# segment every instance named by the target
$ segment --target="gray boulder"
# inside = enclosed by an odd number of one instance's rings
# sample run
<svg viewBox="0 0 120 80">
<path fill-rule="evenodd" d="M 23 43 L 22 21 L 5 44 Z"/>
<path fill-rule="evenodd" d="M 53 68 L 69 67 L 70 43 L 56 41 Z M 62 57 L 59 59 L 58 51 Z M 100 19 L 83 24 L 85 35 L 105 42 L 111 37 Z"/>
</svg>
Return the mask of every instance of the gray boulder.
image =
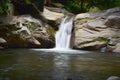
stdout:
<svg viewBox="0 0 120 80">
<path fill-rule="evenodd" d="M 101 50 L 103 48 L 105 48 L 105 51 L 118 52 L 119 52 L 120 48 L 119 49 L 120 37 L 120 16 L 119 18 L 120 14 L 120 7 L 118 7 L 116 8 L 110 9 L 102 11 L 93 12 L 89 13 L 78 14 L 75 18 L 74 25 L 75 30 L 74 31 L 75 33 L 74 48 L 83 49 Z"/>
</svg>

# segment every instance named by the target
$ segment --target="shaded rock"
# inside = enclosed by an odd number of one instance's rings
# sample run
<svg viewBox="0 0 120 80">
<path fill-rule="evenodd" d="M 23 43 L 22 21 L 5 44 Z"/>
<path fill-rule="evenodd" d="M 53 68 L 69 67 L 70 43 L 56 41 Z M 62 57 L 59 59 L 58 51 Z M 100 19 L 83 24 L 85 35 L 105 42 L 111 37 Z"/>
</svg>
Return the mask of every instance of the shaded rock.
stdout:
<svg viewBox="0 0 120 80">
<path fill-rule="evenodd" d="M 112 76 L 107 79 L 108 80 L 120 80 L 120 77 L 116 76 Z"/>
<path fill-rule="evenodd" d="M 113 52 L 111 51 L 116 52 L 120 52 L 119 50 L 120 50 L 118 43 L 119 44 L 120 43 L 120 39 L 118 38 L 112 38 L 107 46 L 106 50 L 110 52 Z M 115 50 L 116 49 L 118 50 Z"/>
<path fill-rule="evenodd" d="M 5 44 L 6 46 L 7 41 L 5 39 L 1 38 L 0 39 L 0 49 L 4 49 Z"/>
<path fill-rule="evenodd" d="M 7 41 L 5 39 L 1 38 L 0 39 L 0 44 L 7 43 Z"/>
<path fill-rule="evenodd" d="M 106 21 L 105 24 L 107 26 L 115 28 L 119 28 L 120 30 L 120 15 L 114 14 L 116 15 L 109 16 Z M 120 13 L 119 12 L 119 14 L 120 14 Z"/>
<path fill-rule="evenodd" d="M 4 49 L 4 47 L 0 46 L 0 49 Z"/>
<path fill-rule="evenodd" d="M 60 25 L 61 19 L 62 18 L 64 17 L 64 12 L 68 12 L 65 10 L 64 11 L 61 9 L 57 10 L 59 9 L 54 10 L 50 8 L 52 7 L 48 7 L 51 9 L 49 10 L 45 7 L 44 9 L 44 0 L 38 1 L 39 0 L 34 0 L 28 1 L 28 3 L 25 2 L 27 1 L 19 2 L 21 1 L 16 1 L 12 0 L 11 3 L 13 4 L 14 8 L 14 15 L 31 15 L 33 17 L 41 20 L 45 23 L 47 23 L 51 25 L 51 26 L 56 28 L 58 25 L 59 23 Z"/>
<path fill-rule="evenodd" d="M 114 48 L 113 52 L 120 52 L 120 43 L 118 43 L 117 45 L 116 43 L 115 50 Z"/>
<path fill-rule="evenodd" d="M 11 0 L 12 5 L 13 3 L 14 10 L 14 14 L 17 15 L 21 15 L 30 14 L 32 16 L 36 17 L 40 14 L 41 11 L 42 13 L 44 6 L 44 0 L 39 1 L 35 0 L 33 0 L 27 3 L 25 1 L 21 2 L 22 1 Z M 37 16 L 36 16 L 36 15 L 37 15 Z"/>
<path fill-rule="evenodd" d="M 5 39 L 7 43 L 6 44 L 4 47 L 8 48 L 9 47 L 53 47 L 54 45 L 54 43 L 52 39 L 50 39 L 50 35 L 51 36 L 53 35 L 48 32 L 48 31 L 50 27 L 48 24 L 44 23 L 41 22 L 43 21 L 30 17 L 32 16 L 3 16 L 5 17 L 1 17 L 0 20 L 0 36 Z M 37 34 L 40 36 L 35 36 Z"/>
<path fill-rule="evenodd" d="M 110 9 L 102 11 L 93 12 L 89 13 L 78 14 L 75 18 L 74 25 L 75 30 L 74 31 L 75 33 L 74 48 L 83 49 L 102 50 L 101 49 L 105 47 L 107 48 L 105 48 L 106 50 L 104 51 L 111 51 L 118 52 L 119 48 L 116 47 L 118 47 L 117 44 L 120 43 L 119 41 L 120 35 L 120 22 L 119 18 L 120 14 L 119 15 L 120 11 L 120 7 L 118 7 L 116 8 Z M 113 41 L 115 38 L 117 41 L 118 42 Z M 114 49 L 117 49 L 117 51 L 114 51 Z"/>
</svg>

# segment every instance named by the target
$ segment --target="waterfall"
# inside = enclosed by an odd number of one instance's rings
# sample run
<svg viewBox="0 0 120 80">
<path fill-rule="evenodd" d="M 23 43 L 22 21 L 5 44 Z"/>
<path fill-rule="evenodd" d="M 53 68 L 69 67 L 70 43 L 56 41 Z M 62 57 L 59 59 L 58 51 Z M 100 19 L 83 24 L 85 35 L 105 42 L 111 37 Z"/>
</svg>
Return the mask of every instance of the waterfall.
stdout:
<svg viewBox="0 0 120 80">
<path fill-rule="evenodd" d="M 56 44 L 55 49 L 69 49 L 70 47 L 71 35 L 73 23 L 73 17 L 69 19 L 68 17 L 65 17 L 62 21 L 59 27 L 59 30 L 56 32 L 55 37 L 55 42 Z"/>
<path fill-rule="evenodd" d="M 49 52 L 62 53 L 77 54 L 89 53 L 87 52 L 89 51 L 83 51 L 85 52 L 78 50 L 70 49 L 71 45 L 71 34 L 72 36 L 71 32 L 72 34 L 73 23 L 74 17 L 67 17 L 63 18 L 63 19 L 60 25 L 59 24 L 59 28 L 57 32 L 56 30 L 55 37 L 55 45 L 56 43 L 55 48 L 49 49 L 34 49 L 32 50 L 40 51 Z"/>
</svg>

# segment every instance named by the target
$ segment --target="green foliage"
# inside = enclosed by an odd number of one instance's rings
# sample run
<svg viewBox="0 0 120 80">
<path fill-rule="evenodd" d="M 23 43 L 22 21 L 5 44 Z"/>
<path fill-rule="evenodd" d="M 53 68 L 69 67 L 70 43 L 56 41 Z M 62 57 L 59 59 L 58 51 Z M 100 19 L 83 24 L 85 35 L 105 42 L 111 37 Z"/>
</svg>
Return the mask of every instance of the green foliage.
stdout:
<svg viewBox="0 0 120 80">
<path fill-rule="evenodd" d="M 106 9 L 117 6 L 115 4 L 116 1 L 114 0 L 99 0 L 101 1 L 96 0 L 92 0 L 89 5 L 91 7 L 95 6 L 98 7 L 100 8 L 98 9 Z"/>
<path fill-rule="evenodd" d="M 53 41 L 55 40 L 54 35 L 55 31 L 54 28 L 50 27 L 47 29 L 48 34 L 49 33 L 50 34 L 49 39 Z"/>
<path fill-rule="evenodd" d="M 73 13 L 80 13 L 81 11 L 81 7 L 80 9 L 79 3 L 71 1 L 69 1 L 65 6 L 64 4 L 65 9 Z"/>
<path fill-rule="evenodd" d="M 62 8 L 64 8 L 69 11 L 76 14 L 85 12 L 92 11 L 102 10 L 118 6 L 120 6 L 120 0 L 49 0 L 50 2 L 50 4 L 55 5 L 53 6 L 57 5 L 56 7 L 58 6 Z M 15 0 L 15 2 L 22 4 L 26 4 L 24 5 L 31 4 L 35 4 L 40 11 L 43 11 L 44 1 L 45 0 Z M 0 15 L 6 15 L 10 14 L 10 8 L 11 0 L 0 0 Z M 54 3 L 59 3 L 57 4 Z"/>
<path fill-rule="evenodd" d="M 10 0 L 1 0 L 0 3 L 0 15 L 8 15 L 10 12 Z"/>
<path fill-rule="evenodd" d="M 24 4 L 30 4 L 32 2 L 29 0 L 16 0 L 17 3 Z"/>
<path fill-rule="evenodd" d="M 52 3 L 57 2 L 58 3 L 59 2 L 64 5 L 64 8 L 73 13 L 78 14 L 76 13 L 81 13 L 85 12 L 92 11 L 102 10 L 114 7 L 120 6 L 120 0 L 65 0 L 67 1 L 63 0 L 51 0 L 54 2 Z"/>
<path fill-rule="evenodd" d="M 26 6 L 24 5 L 28 6 L 26 5 L 31 5 L 31 4 L 35 6 L 36 6 L 37 9 L 41 11 L 43 11 L 44 5 L 44 0 L 16 0 L 15 2 L 21 5 Z M 28 8 L 28 10 L 29 10 L 29 9 Z"/>
</svg>

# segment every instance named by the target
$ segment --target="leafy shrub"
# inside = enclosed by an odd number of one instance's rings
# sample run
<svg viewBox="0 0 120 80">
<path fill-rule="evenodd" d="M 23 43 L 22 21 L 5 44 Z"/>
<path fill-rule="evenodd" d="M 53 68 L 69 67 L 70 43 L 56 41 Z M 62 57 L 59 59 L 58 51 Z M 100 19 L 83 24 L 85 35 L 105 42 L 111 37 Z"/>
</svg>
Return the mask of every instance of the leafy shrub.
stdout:
<svg viewBox="0 0 120 80">
<path fill-rule="evenodd" d="M 87 12 L 90 11 L 94 11 L 107 9 L 115 7 L 120 6 L 120 0 L 50 0 L 53 2 L 51 3 L 57 2 L 58 4 L 58 2 L 64 5 L 64 8 L 69 11 L 76 14 L 79 13 Z"/>
<path fill-rule="evenodd" d="M 8 15 L 10 12 L 10 0 L 1 0 L 0 3 L 0 15 Z"/>
</svg>

